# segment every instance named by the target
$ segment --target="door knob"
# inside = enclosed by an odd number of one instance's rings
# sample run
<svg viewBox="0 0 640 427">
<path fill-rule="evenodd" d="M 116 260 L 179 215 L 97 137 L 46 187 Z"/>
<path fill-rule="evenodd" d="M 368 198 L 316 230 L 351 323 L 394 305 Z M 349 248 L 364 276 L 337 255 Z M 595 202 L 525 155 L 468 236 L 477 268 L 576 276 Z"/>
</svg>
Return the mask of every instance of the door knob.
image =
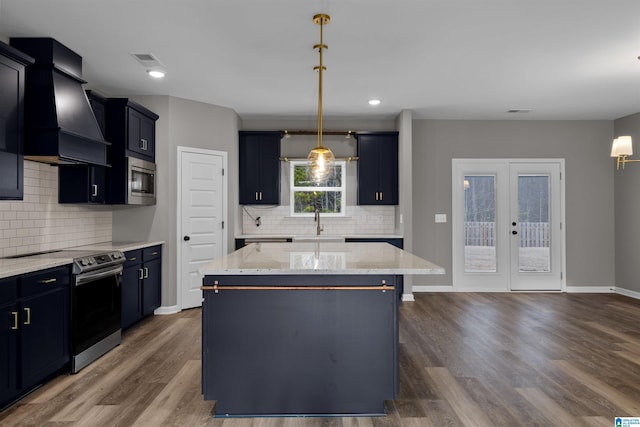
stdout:
<svg viewBox="0 0 640 427">
<path fill-rule="evenodd" d="M 516 221 L 512 222 L 512 226 L 516 226 L 518 224 L 515 222 Z"/>
<path fill-rule="evenodd" d="M 512 233 L 513 235 L 517 235 L 519 233 L 515 230 L 513 230 Z"/>
<path fill-rule="evenodd" d="M 190 240 L 190 236 L 184 236 L 183 239 L 184 241 L 188 241 Z"/>
</svg>

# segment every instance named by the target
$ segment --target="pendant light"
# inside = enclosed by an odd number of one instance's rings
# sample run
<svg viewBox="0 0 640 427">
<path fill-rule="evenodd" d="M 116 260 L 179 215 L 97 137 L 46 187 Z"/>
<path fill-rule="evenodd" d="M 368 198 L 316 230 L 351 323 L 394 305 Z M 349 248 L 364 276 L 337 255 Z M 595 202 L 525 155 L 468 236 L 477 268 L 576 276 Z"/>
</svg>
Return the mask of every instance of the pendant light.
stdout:
<svg viewBox="0 0 640 427">
<path fill-rule="evenodd" d="M 323 42 L 323 26 L 330 22 L 330 16 L 326 14 L 316 14 L 313 18 L 313 22 L 320 26 L 320 43 L 313 46 L 319 50 L 319 65 L 313 68 L 317 71 L 319 76 L 318 93 L 318 116 L 317 143 L 316 147 L 311 150 L 307 158 L 310 162 L 311 175 L 315 182 L 325 181 L 335 160 L 335 156 L 329 148 L 323 146 L 322 142 L 323 122 L 322 97 L 323 89 L 323 72 L 326 68 L 323 64 L 323 50 L 328 48 Z"/>
</svg>

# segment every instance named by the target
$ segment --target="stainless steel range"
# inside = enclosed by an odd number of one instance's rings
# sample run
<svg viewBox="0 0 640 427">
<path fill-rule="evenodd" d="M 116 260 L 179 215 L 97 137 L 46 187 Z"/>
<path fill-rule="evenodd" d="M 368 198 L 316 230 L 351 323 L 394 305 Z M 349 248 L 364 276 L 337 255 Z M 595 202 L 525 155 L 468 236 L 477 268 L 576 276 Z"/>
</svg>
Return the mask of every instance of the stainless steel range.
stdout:
<svg viewBox="0 0 640 427">
<path fill-rule="evenodd" d="M 72 272 L 73 276 L 71 295 L 71 328 L 72 356 L 71 372 L 75 373 L 121 343 L 121 285 L 122 265 L 126 259 L 121 251 L 116 250 L 103 253 L 78 253 L 73 262 Z"/>
</svg>

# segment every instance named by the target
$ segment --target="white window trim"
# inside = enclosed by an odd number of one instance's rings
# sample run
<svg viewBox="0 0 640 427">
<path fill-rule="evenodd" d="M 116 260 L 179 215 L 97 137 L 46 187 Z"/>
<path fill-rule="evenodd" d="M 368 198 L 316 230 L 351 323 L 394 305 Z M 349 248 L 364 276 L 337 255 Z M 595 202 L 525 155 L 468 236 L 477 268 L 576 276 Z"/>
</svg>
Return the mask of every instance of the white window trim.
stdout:
<svg viewBox="0 0 640 427">
<path fill-rule="evenodd" d="M 341 183 L 343 184 L 339 187 L 324 187 L 320 186 L 316 187 L 294 187 L 294 172 L 295 166 L 307 165 L 309 161 L 303 160 L 290 161 L 290 198 L 289 202 L 290 206 L 290 217 L 313 217 L 315 214 L 311 212 L 307 213 L 298 213 L 294 212 L 294 199 L 295 191 L 336 191 L 342 193 L 341 213 L 322 213 L 322 217 L 346 217 L 346 161 L 342 160 L 336 160 L 334 164 L 341 166 L 342 176 Z"/>
</svg>

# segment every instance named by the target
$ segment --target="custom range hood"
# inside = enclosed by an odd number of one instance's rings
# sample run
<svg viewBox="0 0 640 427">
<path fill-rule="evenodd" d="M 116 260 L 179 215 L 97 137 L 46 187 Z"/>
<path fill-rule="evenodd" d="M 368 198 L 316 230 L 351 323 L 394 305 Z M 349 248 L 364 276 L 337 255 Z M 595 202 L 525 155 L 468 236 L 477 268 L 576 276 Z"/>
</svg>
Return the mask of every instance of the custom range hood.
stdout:
<svg viewBox="0 0 640 427">
<path fill-rule="evenodd" d="M 82 78 L 82 58 L 62 44 L 51 38 L 10 38 L 10 44 L 17 49 L 35 58 L 35 63 L 27 68 L 25 94 L 25 136 L 24 159 L 52 164 L 90 164 L 107 166 L 106 147 L 110 144 L 105 141 L 82 86 L 86 82 Z"/>
</svg>

